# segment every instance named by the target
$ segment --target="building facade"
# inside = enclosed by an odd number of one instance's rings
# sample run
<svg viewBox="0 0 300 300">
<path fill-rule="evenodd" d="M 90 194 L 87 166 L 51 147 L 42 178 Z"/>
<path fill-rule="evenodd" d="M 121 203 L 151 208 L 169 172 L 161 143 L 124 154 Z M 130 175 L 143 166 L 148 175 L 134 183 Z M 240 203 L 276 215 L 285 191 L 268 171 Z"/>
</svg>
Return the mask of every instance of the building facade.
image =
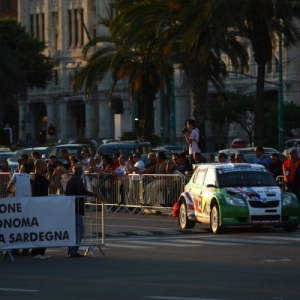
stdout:
<svg viewBox="0 0 300 300">
<path fill-rule="evenodd" d="M 50 139 L 47 133 L 47 129 L 51 124 L 56 127 L 56 139 L 83 137 L 101 140 L 107 138 L 118 138 L 120 133 L 135 130 L 135 120 L 138 116 L 138 108 L 129 99 L 126 81 L 119 82 L 115 90 L 112 105 L 108 106 L 108 94 L 111 84 L 109 75 L 92 91 L 88 97 L 82 93 L 75 94 L 71 88 L 71 81 L 76 71 L 86 63 L 83 58 L 82 50 L 89 38 L 104 33 L 104 29 L 97 24 L 97 16 L 104 16 L 109 12 L 113 13 L 109 0 L 18 0 L 18 20 L 24 26 L 30 34 L 46 42 L 47 48 L 44 54 L 54 61 L 53 77 L 46 90 L 30 89 L 27 99 L 18 99 L 19 112 L 18 138 L 23 140 L 30 136 L 44 142 Z M 186 119 L 192 116 L 192 101 L 186 77 L 182 70 L 176 68 L 174 79 L 175 115 L 174 115 L 176 143 L 181 146 L 185 144 L 180 130 L 184 125 Z M 299 47 L 294 47 L 288 50 L 284 49 L 283 58 L 284 101 L 294 101 L 299 103 L 299 96 L 300 86 L 297 77 L 300 60 L 298 56 Z M 231 68 L 227 56 L 222 57 L 229 68 L 230 75 L 225 84 L 229 91 L 240 93 L 250 93 L 255 91 L 256 81 L 256 65 L 251 54 L 251 46 L 247 44 L 250 60 L 250 68 L 247 73 Z M 232 139 L 246 135 L 238 127 L 232 124 L 222 126 L 211 124 L 206 125 L 207 150 L 212 151 L 227 147 Z M 163 96 L 158 94 L 155 103 L 155 135 L 164 136 L 164 140 L 168 141 L 169 127 L 169 115 L 163 104 Z M 278 92 L 278 50 L 276 50 L 267 68 L 265 91 L 271 97 L 276 99 Z M 212 85 L 209 90 L 214 93 Z M 92 52 L 98 50 L 94 48 Z"/>
</svg>

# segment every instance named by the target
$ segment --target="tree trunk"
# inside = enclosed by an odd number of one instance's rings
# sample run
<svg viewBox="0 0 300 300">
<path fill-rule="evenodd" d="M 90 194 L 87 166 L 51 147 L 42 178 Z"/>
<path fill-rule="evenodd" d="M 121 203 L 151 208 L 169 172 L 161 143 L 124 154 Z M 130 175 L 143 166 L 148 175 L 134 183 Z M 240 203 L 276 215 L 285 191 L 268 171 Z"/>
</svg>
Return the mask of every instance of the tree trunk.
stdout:
<svg viewBox="0 0 300 300">
<path fill-rule="evenodd" d="M 254 133 L 254 144 L 263 146 L 264 144 L 264 91 L 265 69 L 265 65 L 263 64 L 257 64 L 258 71 L 257 75 L 256 90 L 256 94 L 254 112 L 255 116 Z"/>
<path fill-rule="evenodd" d="M 153 106 L 154 100 L 152 95 L 148 95 L 144 100 L 146 100 L 143 102 L 144 106 L 144 120 L 145 120 L 143 133 L 144 137 L 146 140 L 151 142 L 152 138 L 153 131 L 154 127 L 154 110 Z"/>
<path fill-rule="evenodd" d="M 207 66 L 204 65 L 197 61 L 191 61 L 190 66 L 190 85 L 192 94 L 193 102 L 193 117 L 196 123 L 196 125 L 200 130 L 200 134 L 205 137 L 205 128 L 206 112 L 206 108 L 208 93 L 208 80 L 209 76 L 207 70 Z M 201 149 L 201 151 L 205 151 L 205 149 Z"/>
</svg>

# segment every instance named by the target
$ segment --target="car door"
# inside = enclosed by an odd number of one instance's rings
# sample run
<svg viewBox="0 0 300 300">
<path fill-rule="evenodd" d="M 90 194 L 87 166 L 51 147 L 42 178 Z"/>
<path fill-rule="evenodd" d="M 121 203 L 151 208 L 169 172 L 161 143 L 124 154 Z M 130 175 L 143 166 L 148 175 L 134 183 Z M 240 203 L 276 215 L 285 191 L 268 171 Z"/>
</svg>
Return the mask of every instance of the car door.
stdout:
<svg viewBox="0 0 300 300">
<path fill-rule="evenodd" d="M 194 178 L 193 176 L 193 181 L 190 185 L 189 183 L 189 188 L 188 190 L 191 194 L 193 196 L 194 206 L 195 215 L 197 219 L 201 218 L 202 212 L 202 198 L 203 182 L 204 176 L 206 172 L 206 168 L 204 167 L 198 167 L 196 171 Z"/>
<path fill-rule="evenodd" d="M 211 200 L 216 190 L 216 181 L 215 168 L 208 168 L 203 181 L 202 196 L 201 210 L 202 210 L 201 218 L 201 222 L 208 223 L 210 218 L 210 206 Z"/>
</svg>

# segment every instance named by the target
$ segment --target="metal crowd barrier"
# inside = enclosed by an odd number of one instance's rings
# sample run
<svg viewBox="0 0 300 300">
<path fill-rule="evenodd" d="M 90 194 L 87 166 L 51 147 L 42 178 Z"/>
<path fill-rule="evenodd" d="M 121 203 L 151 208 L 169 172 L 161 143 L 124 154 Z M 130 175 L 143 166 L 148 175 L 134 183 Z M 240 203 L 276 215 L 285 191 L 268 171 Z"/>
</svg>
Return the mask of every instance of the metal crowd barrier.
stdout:
<svg viewBox="0 0 300 300">
<path fill-rule="evenodd" d="M 146 174 L 142 175 L 136 174 L 131 174 L 123 176 L 110 175 L 98 176 L 98 174 L 85 174 L 83 179 L 88 190 L 95 192 L 101 192 L 104 197 L 108 212 L 115 208 L 117 212 L 122 209 L 128 212 L 133 213 L 139 210 L 140 213 L 147 209 L 166 210 L 167 208 L 171 208 L 182 192 L 187 181 L 187 177 L 176 174 Z"/>
<path fill-rule="evenodd" d="M 83 232 L 77 229 L 78 227 L 74 224 L 76 231 L 75 235 L 76 243 L 72 245 L 60 244 L 52 244 L 45 246 L 46 248 L 76 246 L 85 248 L 85 255 L 92 254 L 90 255 L 95 256 L 95 248 L 99 249 L 103 256 L 105 255 L 101 247 L 105 245 L 105 207 L 104 203 L 99 204 L 92 201 L 89 196 L 75 196 L 75 206 L 76 210 L 74 220 L 76 224 L 80 215 L 83 222 Z M 62 207 L 64 207 L 62 201 L 62 196 L 54 195 L 49 195 L 47 198 L 48 202 L 43 202 L 37 199 L 35 204 L 33 200 L 31 206 L 25 206 L 15 223 L 18 224 L 20 218 L 30 219 L 29 214 L 34 207 L 36 220 L 42 219 L 43 214 L 38 205 L 37 204 L 44 203 L 41 205 L 51 208 L 52 215 L 50 216 L 51 220 L 45 220 L 46 224 L 42 224 L 41 228 L 37 228 L 35 233 L 33 228 L 28 228 L 27 236 L 32 235 L 38 236 L 40 230 L 46 232 L 65 229 L 64 225 L 65 215 L 70 214 L 70 211 L 61 211 Z M 24 243 L 20 242 L 13 247 L 9 247 L 12 245 L 4 246 L 1 243 L 3 239 L 0 243 L 0 251 L 6 251 L 3 260 L 9 256 L 14 262 L 14 258 L 10 250 L 32 248 L 33 242 L 24 241 Z M 0 198 L 0 205 L 4 211 L 4 206 L 11 205 L 11 207 L 15 203 L 22 203 L 22 201 L 29 201 L 27 203 L 37 197 L 24 197 L 22 198 Z M 16 218 L 16 215 L 8 215 L 2 214 L 2 227 L 5 222 L 5 217 L 8 222 L 12 220 L 11 218 Z M 22 235 L 24 231 L 27 232 L 26 227 L 21 229 L 17 225 L 14 235 L 20 234 Z M 54 205 L 56 205 L 59 210 L 59 214 L 56 213 Z M 55 220 L 55 216 L 60 215 L 59 220 Z M 44 246 L 35 246 L 39 248 Z M 53 219 L 53 224 L 50 223 Z"/>
<path fill-rule="evenodd" d="M 121 176 L 107 174 L 103 175 L 97 174 L 99 173 L 83 174 L 83 180 L 87 190 L 102 194 L 105 200 L 106 211 L 109 212 L 113 211 L 116 212 L 121 210 L 125 212 L 134 213 L 138 212 L 142 214 L 146 209 L 150 210 L 171 211 L 173 205 L 183 191 L 185 185 L 191 177 L 177 174 L 145 174 L 141 175 L 137 174 L 132 174 Z M 55 190 L 49 188 L 49 195 L 62 195 L 64 194 L 68 178 L 63 176 L 60 182 L 60 186 Z M 6 186 L 9 181 L 10 174 L 7 172 L 1 192 L 1 197 L 7 197 Z"/>
</svg>

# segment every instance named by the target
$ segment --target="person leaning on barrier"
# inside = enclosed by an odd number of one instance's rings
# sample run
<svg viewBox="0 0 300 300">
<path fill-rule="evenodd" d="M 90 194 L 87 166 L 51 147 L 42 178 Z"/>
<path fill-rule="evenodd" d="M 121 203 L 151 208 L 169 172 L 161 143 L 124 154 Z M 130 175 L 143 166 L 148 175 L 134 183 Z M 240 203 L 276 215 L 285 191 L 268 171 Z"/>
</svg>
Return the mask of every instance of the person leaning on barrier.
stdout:
<svg viewBox="0 0 300 300">
<path fill-rule="evenodd" d="M 83 183 L 82 176 L 84 172 L 82 165 L 76 164 L 73 168 L 73 175 L 68 181 L 66 185 L 66 190 L 65 195 L 74 196 L 78 195 L 79 196 L 92 196 L 95 198 L 95 202 L 98 203 L 103 201 L 103 198 L 101 194 L 96 193 L 88 191 Z M 84 255 L 78 253 L 79 247 L 78 245 L 80 244 L 83 237 L 84 231 L 84 225 L 83 220 L 85 208 L 85 202 L 83 197 L 75 197 L 75 209 L 76 231 L 76 240 L 77 246 L 72 246 L 68 247 L 68 258 L 77 258 L 84 257 Z"/>
<path fill-rule="evenodd" d="M 215 163 L 215 155 L 211 154 L 207 156 L 207 162 L 210 163 Z"/>
<path fill-rule="evenodd" d="M 296 149 L 292 149 L 289 153 L 289 158 L 285 161 L 283 163 L 283 169 L 284 183 L 286 187 L 287 191 L 288 191 L 296 195 L 299 200 L 300 179 L 300 160 Z"/>
<path fill-rule="evenodd" d="M 177 153 L 173 153 L 172 156 L 172 160 L 170 161 L 168 161 L 167 167 L 166 169 L 168 174 L 179 172 L 183 174 L 188 170 L 186 164 L 183 162 L 182 161 L 179 154 Z"/>
<path fill-rule="evenodd" d="M 125 204 L 126 194 L 129 188 L 129 180 L 127 174 L 128 174 L 128 170 L 127 159 L 124 155 L 120 155 L 118 159 L 119 163 L 119 167 L 116 169 L 112 171 L 112 175 L 117 176 L 117 178 L 120 184 L 119 185 L 119 189 L 120 197 L 118 203 L 119 204 Z"/>
<path fill-rule="evenodd" d="M 221 163 L 227 163 L 230 161 L 227 159 L 227 155 L 226 154 L 221 152 L 221 153 L 218 154 L 218 162 Z"/>
<path fill-rule="evenodd" d="M 154 152 L 150 152 L 149 154 L 148 152 L 147 159 L 148 157 L 148 161 L 145 165 L 145 167 L 146 169 L 152 166 L 153 166 L 157 163 L 156 158 L 156 154 Z"/>
<path fill-rule="evenodd" d="M 243 163 L 244 161 L 244 155 L 241 153 L 236 153 L 235 156 L 235 162 L 238 163 Z"/>
<path fill-rule="evenodd" d="M 203 156 L 202 156 L 201 152 L 194 152 L 194 155 L 193 156 L 195 164 L 204 163 L 208 162 L 207 161 L 205 157 Z"/>
<path fill-rule="evenodd" d="M 62 169 L 56 168 L 48 180 L 44 175 L 47 170 L 47 162 L 41 159 L 37 159 L 34 164 L 35 169 L 35 173 L 31 175 L 30 179 L 32 194 L 33 197 L 44 196 L 48 196 L 48 189 L 57 189 L 60 185 L 60 178 L 63 173 Z M 52 257 L 45 254 L 46 248 L 32 248 L 30 255 L 31 258 L 43 259 L 47 259 Z M 55 182 L 50 180 L 55 179 Z"/>
<path fill-rule="evenodd" d="M 283 162 L 279 160 L 279 156 L 278 153 L 272 153 L 270 156 L 270 165 L 268 169 L 273 176 L 276 181 L 276 179 L 278 176 L 282 176 L 283 174 L 283 165 L 282 167 Z"/>
<path fill-rule="evenodd" d="M 230 159 L 229 157 L 230 163 L 236 163 L 236 158 L 235 160 L 236 155 L 233 153 L 231 154 L 230 155 Z"/>
<path fill-rule="evenodd" d="M 161 190 L 165 189 L 166 185 L 166 181 L 162 178 L 152 177 L 148 176 L 151 177 L 148 179 L 154 179 L 146 185 L 144 193 L 144 202 L 140 203 L 143 205 L 147 204 L 149 205 L 153 205 L 158 202 L 158 200 L 159 194 Z M 157 163 L 154 165 L 146 169 L 141 173 L 145 174 L 167 174 L 167 166 L 168 160 L 164 152 L 160 151 L 159 150 L 156 154 L 156 159 Z M 162 198 L 160 204 L 163 205 L 164 203 Z"/>
</svg>

